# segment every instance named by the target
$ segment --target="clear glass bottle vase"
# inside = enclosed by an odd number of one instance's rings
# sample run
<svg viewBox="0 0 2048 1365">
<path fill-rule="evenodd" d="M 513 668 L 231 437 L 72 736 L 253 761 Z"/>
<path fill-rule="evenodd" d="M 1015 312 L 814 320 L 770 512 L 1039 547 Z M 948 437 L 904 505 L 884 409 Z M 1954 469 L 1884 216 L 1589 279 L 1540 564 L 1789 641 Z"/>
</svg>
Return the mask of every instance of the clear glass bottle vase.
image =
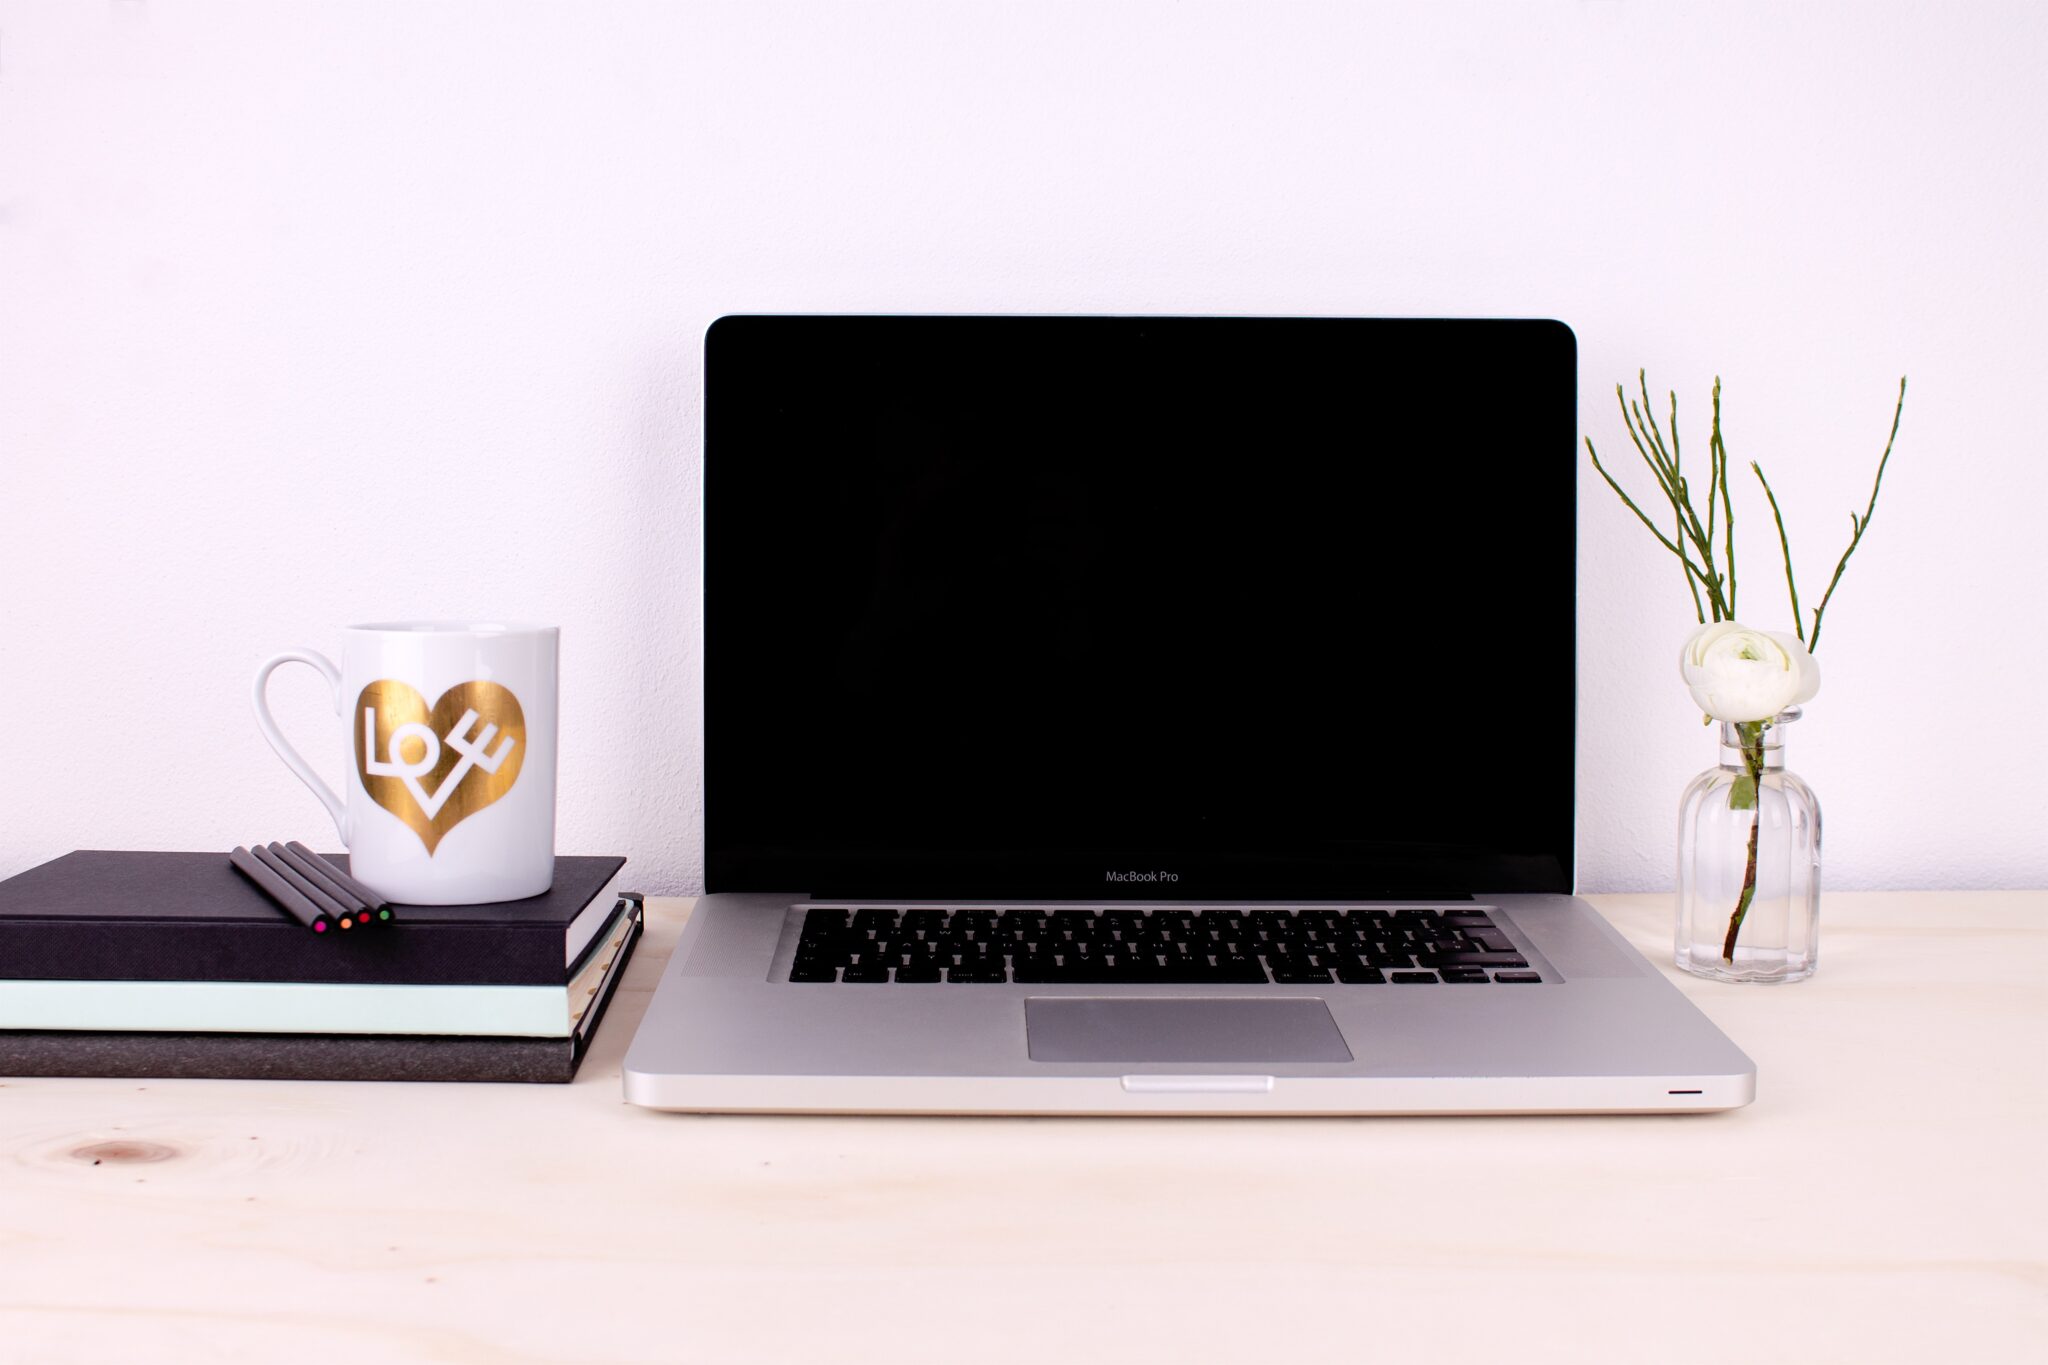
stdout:
<svg viewBox="0 0 2048 1365">
<path fill-rule="evenodd" d="M 1679 819 L 1675 959 L 1678 967 L 1697 976 L 1736 982 L 1796 982 L 1812 975 L 1816 967 L 1821 853 L 1821 815 L 1812 789 L 1784 767 L 1784 731 L 1802 712 L 1793 706 L 1768 721 L 1720 724 L 1720 764 L 1696 777 L 1683 794 Z"/>
</svg>

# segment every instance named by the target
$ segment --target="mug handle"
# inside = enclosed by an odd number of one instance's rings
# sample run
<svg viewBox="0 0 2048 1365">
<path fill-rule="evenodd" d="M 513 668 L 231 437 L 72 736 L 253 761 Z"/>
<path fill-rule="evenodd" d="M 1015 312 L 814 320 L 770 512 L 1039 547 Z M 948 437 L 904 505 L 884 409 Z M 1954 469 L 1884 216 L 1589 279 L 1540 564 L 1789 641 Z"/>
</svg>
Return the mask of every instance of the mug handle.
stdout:
<svg viewBox="0 0 2048 1365">
<path fill-rule="evenodd" d="M 324 804 L 333 820 L 345 847 L 351 842 L 345 805 L 285 738 L 269 710 L 266 693 L 268 679 L 275 669 L 288 662 L 300 662 L 315 667 L 326 680 L 334 700 L 335 713 L 340 716 L 343 706 L 341 673 L 332 662 L 320 653 L 309 649 L 281 652 L 265 661 L 256 673 L 252 698 L 259 727 L 267 741 L 288 766 Z"/>
</svg>

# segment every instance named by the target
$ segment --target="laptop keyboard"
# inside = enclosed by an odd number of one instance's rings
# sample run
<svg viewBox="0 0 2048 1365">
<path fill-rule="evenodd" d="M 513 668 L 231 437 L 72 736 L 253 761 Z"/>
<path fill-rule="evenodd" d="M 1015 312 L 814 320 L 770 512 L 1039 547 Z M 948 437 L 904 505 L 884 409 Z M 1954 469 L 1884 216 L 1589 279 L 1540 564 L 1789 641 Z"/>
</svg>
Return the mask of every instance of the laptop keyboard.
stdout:
<svg viewBox="0 0 2048 1365">
<path fill-rule="evenodd" d="M 1529 984 L 1543 981 L 1485 911 L 1469 909 L 985 909 L 834 907 L 807 907 L 789 978 L 793 982 L 968 984 L 1035 983 L 1084 984 Z"/>
</svg>

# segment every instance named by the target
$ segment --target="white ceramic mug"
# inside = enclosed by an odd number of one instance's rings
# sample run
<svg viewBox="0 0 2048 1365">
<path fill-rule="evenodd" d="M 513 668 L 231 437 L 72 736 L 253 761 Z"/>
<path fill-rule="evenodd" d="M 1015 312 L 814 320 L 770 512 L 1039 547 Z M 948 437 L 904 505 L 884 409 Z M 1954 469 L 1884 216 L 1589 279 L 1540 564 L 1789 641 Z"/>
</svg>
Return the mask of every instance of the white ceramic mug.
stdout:
<svg viewBox="0 0 2048 1365">
<path fill-rule="evenodd" d="M 394 901 L 425 905 L 494 902 L 537 896 L 551 886 L 554 863 L 558 658 L 558 627 L 477 622 L 390 622 L 347 627 L 341 668 L 312 649 L 287 651 L 264 661 L 255 678 L 253 696 L 258 725 L 273 748 L 326 806 L 349 853 L 351 875 Z M 288 661 L 309 664 L 323 675 L 346 722 L 347 800 L 337 797 L 282 735 L 266 703 L 270 673 Z"/>
</svg>

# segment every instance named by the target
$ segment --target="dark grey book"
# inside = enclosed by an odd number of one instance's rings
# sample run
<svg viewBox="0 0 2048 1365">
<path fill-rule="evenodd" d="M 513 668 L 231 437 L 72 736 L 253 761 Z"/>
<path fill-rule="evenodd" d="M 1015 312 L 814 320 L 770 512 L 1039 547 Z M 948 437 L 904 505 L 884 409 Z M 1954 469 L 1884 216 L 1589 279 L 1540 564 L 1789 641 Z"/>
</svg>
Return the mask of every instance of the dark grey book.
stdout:
<svg viewBox="0 0 2048 1365">
<path fill-rule="evenodd" d="M 573 1079 L 624 973 L 645 922 L 638 897 L 629 897 L 623 941 L 572 1035 L 557 1038 L 38 1031 L 0 1031 L 0 1077 L 210 1078 L 235 1079 L 566 1083 Z"/>
<path fill-rule="evenodd" d="M 395 921 L 346 934 L 314 934 L 279 908 L 230 864 L 227 853 L 84 850 L 64 855 L 0 883 L 0 980 L 323 982 L 359 984 L 558 986 L 614 908 L 604 891 L 625 865 L 622 857 L 558 856 L 551 890 L 521 901 L 455 906 L 394 905 Z M 345 871 L 345 854 L 322 856 Z"/>
</svg>

